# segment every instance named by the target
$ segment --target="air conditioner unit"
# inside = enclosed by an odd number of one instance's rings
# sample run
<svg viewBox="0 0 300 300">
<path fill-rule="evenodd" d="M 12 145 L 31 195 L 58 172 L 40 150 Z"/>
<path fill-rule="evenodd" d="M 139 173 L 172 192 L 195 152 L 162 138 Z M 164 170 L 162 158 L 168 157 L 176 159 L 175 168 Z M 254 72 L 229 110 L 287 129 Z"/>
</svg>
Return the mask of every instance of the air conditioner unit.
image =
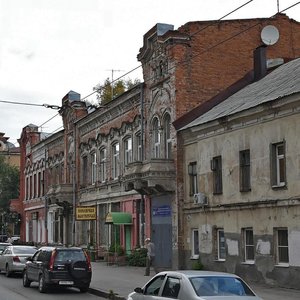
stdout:
<svg viewBox="0 0 300 300">
<path fill-rule="evenodd" d="M 195 194 L 194 195 L 194 204 L 199 205 L 208 205 L 208 199 L 204 193 L 200 192 Z"/>
</svg>

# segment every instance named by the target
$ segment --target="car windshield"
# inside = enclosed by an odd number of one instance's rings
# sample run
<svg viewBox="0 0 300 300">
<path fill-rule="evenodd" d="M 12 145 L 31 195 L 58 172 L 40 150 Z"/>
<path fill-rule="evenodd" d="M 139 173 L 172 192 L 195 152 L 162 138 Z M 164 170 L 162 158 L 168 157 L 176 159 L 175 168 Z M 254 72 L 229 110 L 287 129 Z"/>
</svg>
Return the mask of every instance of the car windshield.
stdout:
<svg viewBox="0 0 300 300">
<path fill-rule="evenodd" d="M 13 251 L 15 255 L 16 254 L 30 254 L 30 255 L 35 253 L 37 250 L 37 249 L 29 247 L 14 247 Z"/>
<path fill-rule="evenodd" d="M 86 259 L 84 254 L 83 251 L 79 250 L 59 250 L 58 252 L 57 250 L 56 260 L 61 261 L 69 261 L 67 260 L 76 261 L 83 261 Z"/>
<path fill-rule="evenodd" d="M 238 278 L 233 277 L 219 276 L 208 276 L 204 277 L 194 277 L 190 278 L 193 287 L 198 296 L 228 296 L 233 295 L 246 296 L 255 296 L 254 294 L 243 281 Z"/>
</svg>

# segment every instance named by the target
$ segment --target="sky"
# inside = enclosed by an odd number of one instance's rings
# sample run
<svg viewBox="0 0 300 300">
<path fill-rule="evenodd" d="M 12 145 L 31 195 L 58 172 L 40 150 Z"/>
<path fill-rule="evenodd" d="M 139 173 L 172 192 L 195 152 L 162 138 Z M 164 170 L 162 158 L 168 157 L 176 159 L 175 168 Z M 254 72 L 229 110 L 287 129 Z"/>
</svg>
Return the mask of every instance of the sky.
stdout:
<svg viewBox="0 0 300 300">
<path fill-rule="evenodd" d="M 126 74 L 125 79 L 142 79 L 142 71 L 136 56 L 143 45 L 143 35 L 157 23 L 165 23 L 174 25 L 174 30 L 191 21 L 217 20 L 248 2 L 250 2 L 224 19 L 232 19 L 270 17 L 277 13 L 279 1 L 279 12 L 297 3 L 297 0 L 184 0 L 46 0 L 0 0 L 0 132 L 3 132 L 10 142 L 18 146 L 17 140 L 20 136 L 23 128 L 29 124 L 38 125 L 40 131 L 52 133 L 62 129 L 61 118 L 56 110 L 44 107 L 43 104 L 60 106 L 62 98 L 71 90 L 80 94 L 95 103 L 95 94 L 91 95 L 95 86 L 103 83 L 108 78 L 114 80 Z M 300 22 L 300 3 L 284 12 L 290 17 Z"/>
</svg>

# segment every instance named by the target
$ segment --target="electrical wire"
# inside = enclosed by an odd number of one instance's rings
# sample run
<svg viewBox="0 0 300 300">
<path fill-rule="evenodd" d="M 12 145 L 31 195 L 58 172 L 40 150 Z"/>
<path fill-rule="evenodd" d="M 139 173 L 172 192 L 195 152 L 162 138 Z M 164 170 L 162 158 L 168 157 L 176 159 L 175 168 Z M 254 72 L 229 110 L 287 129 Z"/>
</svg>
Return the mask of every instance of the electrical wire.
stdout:
<svg viewBox="0 0 300 300">
<path fill-rule="evenodd" d="M 185 60 L 175 62 L 174 66 L 168 69 L 168 71 L 173 69 L 180 64 L 185 63 L 198 56 L 203 54 L 216 47 L 224 43 L 229 41 L 239 35 L 261 24 L 261 22 L 257 22 L 256 24 L 250 26 L 243 30 L 212 46 L 195 55 L 191 56 Z M 61 107 L 56 105 L 42 104 L 38 104 L 22 102 L 10 101 L 0 100 L 1 103 L 14 104 L 33 106 L 39 106 L 54 109 L 60 109 Z M 138 65 L 138 66 L 130 70 L 124 74 L 113 80 L 111 83 L 112 84 L 118 81 L 126 76 L 131 73 L 142 67 L 142 65 Z M 226 17 L 233 13 L 252 2 L 254 0 L 250 0 L 225 15 L 216 21 L 220 21 Z M 294 7 L 300 3 L 299 1 L 276 13 L 282 13 Z M 81 99 L 84 100 L 96 93 L 97 93 L 103 89 L 103 87 L 101 87 Z M 190 37 L 195 35 L 209 27 L 215 23 L 212 23 L 191 34 Z M 58 115 L 58 114 L 43 123 L 40 127 L 44 125 Z M 145 83 L 154 79 L 154 77 L 151 77 L 144 81 Z M 276 15 L 272 15 L 270 18 L 274 17 Z"/>
</svg>

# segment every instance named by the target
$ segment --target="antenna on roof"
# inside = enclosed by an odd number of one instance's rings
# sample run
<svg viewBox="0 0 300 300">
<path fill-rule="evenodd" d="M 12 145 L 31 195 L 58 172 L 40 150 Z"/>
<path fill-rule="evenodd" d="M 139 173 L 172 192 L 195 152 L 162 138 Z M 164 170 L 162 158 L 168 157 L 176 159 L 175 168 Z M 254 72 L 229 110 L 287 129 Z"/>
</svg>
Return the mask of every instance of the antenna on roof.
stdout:
<svg viewBox="0 0 300 300">
<path fill-rule="evenodd" d="M 277 12 L 278 14 L 280 10 L 279 9 L 279 0 L 277 0 Z"/>
</svg>

